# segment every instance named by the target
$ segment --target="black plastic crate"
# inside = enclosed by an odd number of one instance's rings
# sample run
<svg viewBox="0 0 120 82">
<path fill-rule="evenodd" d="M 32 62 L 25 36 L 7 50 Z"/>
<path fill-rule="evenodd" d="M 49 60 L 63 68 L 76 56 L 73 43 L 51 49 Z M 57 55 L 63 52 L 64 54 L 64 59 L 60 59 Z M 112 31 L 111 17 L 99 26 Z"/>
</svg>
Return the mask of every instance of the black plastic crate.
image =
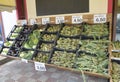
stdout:
<svg viewBox="0 0 120 82">
<path fill-rule="evenodd" d="M 48 60 L 49 62 L 49 58 L 51 53 L 49 52 L 40 51 L 36 51 L 33 58 L 31 58 L 35 61 L 41 62 L 44 63 L 49 63 Z"/>
<path fill-rule="evenodd" d="M 66 37 L 72 38 L 73 36 L 73 38 L 76 37 L 80 36 L 81 32 L 82 34 L 83 29 L 82 24 L 65 24 L 61 31 L 60 30 L 60 35 Z"/>
</svg>

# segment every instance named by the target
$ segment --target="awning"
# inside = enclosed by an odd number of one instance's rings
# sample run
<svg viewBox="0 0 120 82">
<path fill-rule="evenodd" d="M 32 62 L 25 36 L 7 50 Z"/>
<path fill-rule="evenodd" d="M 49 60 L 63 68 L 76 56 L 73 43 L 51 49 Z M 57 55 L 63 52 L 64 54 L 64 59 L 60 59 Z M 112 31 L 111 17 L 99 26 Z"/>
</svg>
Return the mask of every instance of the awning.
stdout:
<svg viewBox="0 0 120 82">
<path fill-rule="evenodd" d="M 15 9 L 15 0 L 0 0 L 0 11 L 11 11 Z"/>
</svg>

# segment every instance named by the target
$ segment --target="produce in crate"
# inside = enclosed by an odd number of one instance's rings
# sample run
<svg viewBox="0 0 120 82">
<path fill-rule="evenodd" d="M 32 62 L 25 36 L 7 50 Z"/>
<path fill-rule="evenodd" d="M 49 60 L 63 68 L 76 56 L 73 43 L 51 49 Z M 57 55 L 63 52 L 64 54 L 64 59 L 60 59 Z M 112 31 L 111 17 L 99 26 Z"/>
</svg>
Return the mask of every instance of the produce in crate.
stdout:
<svg viewBox="0 0 120 82">
<path fill-rule="evenodd" d="M 36 57 L 33 58 L 34 61 L 42 62 L 43 63 L 47 63 L 48 61 L 49 53 L 46 53 L 38 52 Z"/>
<path fill-rule="evenodd" d="M 106 54 L 106 53 L 108 49 L 109 41 L 108 43 L 104 42 L 102 42 L 98 41 L 98 42 L 86 40 L 82 40 L 80 43 L 81 46 L 79 50 L 77 51 L 83 51 L 93 54 L 97 54 L 95 55 L 100 54 Z"/>
<path fill-rule="evenodd" d="M 96 56 L 88 54 L 82 53 L 81 52 L 78 56 L 77 58 L 76 56 L 75 66 L 76 64 L 76 70 L 79 70 L 91 72 L 95 73 L 108 74 L 108 63 L 109 61 L 107 55 L 103 54 Z"/>
<path fill-rule="evenodd" d="M 120 64 L 116 63 L 118 62 L 113 62 L 112 65 L 112 73 L 111 71 L 112 75 L 111 73 L 112 77 L 112 81 L 115 82 L 119 82 L 120 80 Z"/>
<path fill-rule="evenodd" d="M 88 36 L 92 36 L 97 37 L 109 35 L 108 25 L 104 24 L 100 24 L 98 25 L 84 25 L 84 26 L 83 30 L 82 35 Z"/>
<path fill-rule="evenodd" d="M 54 41 L 56 37 L 56 35 L 52 34 L 44 34 L 42 38 L 44 41 Z"/>
<path fill-rule="evenodd" d="M 13 41 L 6 41 L 4 44 L 4 46 L 8 47 L 13 46 L 11 45 L 15 42 Z"/>
<path fill-rule="evenodd" d="M 80 35 L 80 34 L 82 31 L 81 27 L 79 26 L 81 25 L 75 26 L 66 26 L 68 25 L 64 26 L 62 30 L 61 31 L 61 35 L 69 36 L 73 36 Z"/>
<path fill-rule="evenodd" d="M 57 66 L 61 66 L 71 68 L 75 67 L 74 66 L 76 54 L 72 53 L 68 53 L 64 51 L 64 52 L 59 51 L 55 51 L 55 54 L 54 52 L 53 56 L 51 60 L 51 63 L 57 65 Z"/>
<path fill-rule="evenodd" d="M 53 26 L 55 25 L 48 27 L 47 31 L 50 32 L 58 32 L 60 30 L 60 26 L 59 25 Z"/>
<path fill-rule="evenodd" d="M 24 43 L 23 47 L 26 48 L 31 49 L 34 48 L 32 49 L 36 48 L 36 46 L 41 36 L 40 34 L 40 30 L 34 30 L 29 36 L 27 41 Z"/>
<path fill-rule="evenodd" d="M 120 41 L 114 41 L 116 42 L 112 42 L 112 49 L 115 50 L 120 50 Z"/>
<path fill-rule="evenodd" d="M 54 45 L 55 44 L 47 43 L 48 44 L 42 43 L 39 49 L 42 51 L 48 51 L 52 50 L 52 48 Z"/>
<path fill-rule="evenodd" d="M 19 34 L 17 33 L 12 33 L 10 37 L 10 39 L 14 39 L 18 37 Z"/>
<path fill-rule="evenodd" d="M 112 56 L 115 57 L 120 58 L 120 52 L 112 52 Z"/>
<path fill-rule="evenodd" d="M 3 55 L 7 55 L 7 54 L 9 50 L 9 48 L 3 48 L 2 52 L 0 53 Z"/>
<path fill-rule="evenodd" d="M 24 51 L 20 52 L 20 55 L 19 55 L 21 58 L 30 60 L 31 59 L 34 52 L 35 51 Z"/>
<path fill-rule="evenodd" d="M 59 38 L 59 41 L 58 39 L 56 47 L 62 49 L 72 50 L 76 50 L 77 47 L 79 43 L 79 39 L 75 39 L 65 38 Z"/>
<path fill-rule="evenodd" d="M 18 27 L 13 31 L 19 33 L 22 29 L 24 27 Z"/>
</svg>

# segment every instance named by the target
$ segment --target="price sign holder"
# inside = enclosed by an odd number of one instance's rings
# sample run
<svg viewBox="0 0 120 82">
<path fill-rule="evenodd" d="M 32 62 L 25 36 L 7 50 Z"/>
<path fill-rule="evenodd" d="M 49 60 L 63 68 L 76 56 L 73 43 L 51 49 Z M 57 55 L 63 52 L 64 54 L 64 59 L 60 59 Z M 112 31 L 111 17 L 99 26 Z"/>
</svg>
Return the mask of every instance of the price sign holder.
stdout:
<svg viewBox="0 0 120 82">
<path fill-rule="evenodd" d="M 65 21 L 65 20 L 64 16 L 58 16 L 60 17 L 56 17 L 56 24 L 64 23 Z"/>
<path fill-rule="evenodd" d="M 44 63 L 36 62 L 34 62 L 35 68 L 35 70 L 40 71 L 46 71 L 46 68 Z"/>
<path fill-rule="evenodd" d="M 81 16 L 72 16 L 72 23 L 75 24 L 82 23 L 83 21 L 83 17 Z"/>
<path fill-rule="evenodd" d="M 106 14 L 97 14 L 95 15 L 94 16 L 94 23 L 105 23 L 107 18 L 106 19 Z"/>
<path fill-rule="evenodd" d="M 42 24 L 44 25 L 48 23 L 50 23 L 50 18 L 42 18 Z"/>
</svg>

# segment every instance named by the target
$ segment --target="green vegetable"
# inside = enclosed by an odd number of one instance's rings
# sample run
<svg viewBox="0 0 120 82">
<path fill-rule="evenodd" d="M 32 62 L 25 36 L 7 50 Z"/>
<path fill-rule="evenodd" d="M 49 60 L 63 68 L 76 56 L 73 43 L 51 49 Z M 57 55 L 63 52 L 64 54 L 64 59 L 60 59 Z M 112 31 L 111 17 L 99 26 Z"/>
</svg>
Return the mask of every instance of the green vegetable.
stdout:
<svg viewBox="0 0 120 82">
<path fill-rule="evenodd" d="M 35 51 L 23 51 L 21 52 L 20 53 L 20 57 L 25 59 L 29 59 L 30 60 L 31 59 L 34 52 Z"/>
</svg>

